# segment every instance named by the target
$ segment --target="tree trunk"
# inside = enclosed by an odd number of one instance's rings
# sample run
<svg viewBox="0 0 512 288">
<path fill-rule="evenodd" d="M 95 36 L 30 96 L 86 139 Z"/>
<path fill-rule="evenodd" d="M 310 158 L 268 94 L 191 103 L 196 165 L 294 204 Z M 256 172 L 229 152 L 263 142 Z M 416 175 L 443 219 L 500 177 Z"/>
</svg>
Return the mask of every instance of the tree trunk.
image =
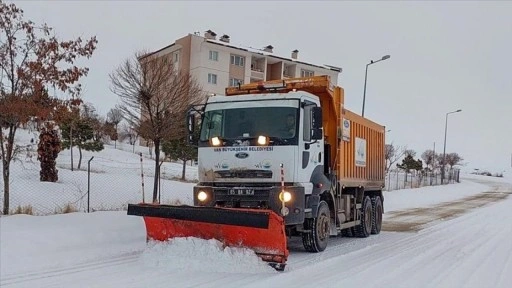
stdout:
<svg viewBox="0 0 512 288">
<path fill-rule="evenodd" d="M 9 203 L 9 193 L 10 189 L 9 184 L 9 168 L 10 164 L 7 160 L 2 158 L 2 162 L 3 166 L 2 172 L 4 185 L 4 194 L 3 213 L 4 215 L 8 215 L 10 210 Z"/>
<path fill-rule="evenodd" d="M 160 174 L 160 167 L 159 163 L 160 159 L 159 160 L 160 150 L 160 140 L 156 140 L 152 143 L 154 144 L 155 154 L 155 175 L 154 180 L 153 199 L 153 203 L 156 203 L 158 198 L 158 186 Z"/>
<path fill-rule="evenodd" d="M 13 155 L 14 143 L 16 128 L 16 126 L 11 124 L 8 129 L 8 133 L 6 147 L 4 147 L 4 137 L 2 128 L 0 128 L 0 135 L 1 139 L 0 140 L 2 164 L 2 173 L 4 185 L 4 193 L 3 214 L 8 215 L 10 211 L 10 198 L 9 200 L 10 192 L 10 165 Z"/>
<path fill-rule="evenodd" d="M 72 131 L 73 133 L 72 125 L 70 128 L 70 145 L 71 161 L 71 171 L 74 171 L 73 154 L 73 136 Z"/>
<path fill-rule="evenodd" d="M 78 169 L 79 171 L 81 167 L 82 155 L 82 150 L 80 146 L 78 146 L 79 152 L 79 160 L 78 165 Z"/>
<path fill-rule="evenodd" d="M 182 175 L 181 179 L 183 180 L 187 179 L 185 178 L 186 168 L 186 164 L 187 160 L 184 159 L 183 162 L 182 173 Z"/>
</svg>

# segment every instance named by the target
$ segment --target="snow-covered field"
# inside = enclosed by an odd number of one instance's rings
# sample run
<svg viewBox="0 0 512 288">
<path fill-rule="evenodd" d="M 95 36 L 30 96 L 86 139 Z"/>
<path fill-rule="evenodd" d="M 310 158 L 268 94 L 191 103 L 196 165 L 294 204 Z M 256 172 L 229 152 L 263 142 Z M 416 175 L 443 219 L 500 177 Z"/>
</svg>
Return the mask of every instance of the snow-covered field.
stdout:
<svg viewBox="0 0 512 288">
<path fill-rule="evenodd" d="M 59 178 L 58 183 L 40 182 L 39 177 L 40 169 L 35 145 L 28 152 L 25 148 L 18 156 L 18 160 L 12 162 L 11 167 L 10 202 L 11 210 L 15 210 L 19 206 L 26 206 L 31 205 L 34 215 L 46 215 L 60 212 L 68 204 L 80 211 L 87 211 L 87 191 L 90 190 L 90 210 L 116 210 L 125 209 L 128 203 L 142 202 L 142 192 L 141 161 L 138 153 L 143 153 L 144 191 L 145 201 L 151 202 L 154 183 L 154 160 L 150 156 L 148 148 L 137 146 L 134 154 L 131 145 L 123 143 L 118 143 L 116 150 L 113 145 L 105 145 L 105 150 L 98 152 L 83 151 L 83 157 L 80 170 L 77 169 L 79 155 L 77 147 L 73 149 L 74 166 L 75 170 L 71 172 L 71 150 L 62 150 L 57 159 L 57 166 Z M 162 175 L 160 185 L 162 203 L 192 203 L 192 191 L 193 183 L 182 182 L 170 180 L 181 176 L 182 164 L 165 162 L 162 166 Z M 37 139 L 37 135 L 26 130 L 19 130 L 16 135 L 18 145 L 29 145 L 31 138 Z M 186 166 L 186 179 L 190 181 L 197 180 L 197 166 Z M 90 166 L 90 185 L 88 189 L 87 162 L 94 156 Z M 3 193 L 0 194 L 0 200 L 3 204 Z M 0 184 L 3 188 L 3 182 L 0 178 Z"/>
<path fill-rule="evenodd" d="M 16 215 L 0 218 L 0 286 L 5 287 L 246 287 L 308 287 L 312 285 L 326 287 L 509 287 L 512 281 L 512 228 L 511 199 L 506 197 L 512 190 L 511 185 L 505 181 L 495 183 L 488 177 L 472 177 L 481 183 L 464 180 L 459 184 L 386 192 L 386 207 L 385 224 L 390 213 L 455 201 L 470 196 L 477 196 L 484 192 L 502 195 L 501 200 L 468 211 L 461 216 L 438 222 L 417 232 L 401 232 L 385 231 L 367 238 L 331 238 L 329 247 L 323 253 L 311 254 L 303 251 L 300 241 L 290 240 L 290 259 L 284 272 L 277 272 L 260 261 L 251 251 L 243 249 L 222 249 L 214 240 L 177 239 L 168 243 L 145 243 L 145 225 L 140 217 L 128 216 L 123 211 L 107 211 L 45 216 Z"/>
</svg>

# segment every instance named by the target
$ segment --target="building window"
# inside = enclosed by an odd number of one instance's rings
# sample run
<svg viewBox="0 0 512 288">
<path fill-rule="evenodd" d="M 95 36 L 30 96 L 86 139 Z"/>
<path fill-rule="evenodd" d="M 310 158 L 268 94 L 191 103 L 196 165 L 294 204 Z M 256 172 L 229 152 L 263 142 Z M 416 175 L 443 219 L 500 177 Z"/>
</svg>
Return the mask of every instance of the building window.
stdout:
<svg viewBox="0 0 512 288">
<path fill-rule="evenodd" d="M 218 61 L 218 51 L 214 51 L 210 50 L 209 53 L 209 60 L 216 61 Z"/>
<path fill-rule="evenodd" d="M 313 71 L 301 69 L 301 77 L 310 77 L 314 76 L 314 72 Z"/>
<path fill-rule="evenodd" d="M 243 68 L 244 64 L 244 57 L 242 56 L 235 55 L 231 55 L 231 65 L 242 66 Z"/>
<path fill-rule="evenodd" d="M 229 86 L 234 87 L 238 86 L 238 84 L 239 82 L 242 86 L 244 83 L 244 81 L 242 79 L 230 78 L 229 82 Z"/>
<path fill-rule="evenodd" d="M 217 75 L 215 74 L 209 73 L 208 76 L 208 83 L 211 84 L 217 84 Z"/>
</svg>

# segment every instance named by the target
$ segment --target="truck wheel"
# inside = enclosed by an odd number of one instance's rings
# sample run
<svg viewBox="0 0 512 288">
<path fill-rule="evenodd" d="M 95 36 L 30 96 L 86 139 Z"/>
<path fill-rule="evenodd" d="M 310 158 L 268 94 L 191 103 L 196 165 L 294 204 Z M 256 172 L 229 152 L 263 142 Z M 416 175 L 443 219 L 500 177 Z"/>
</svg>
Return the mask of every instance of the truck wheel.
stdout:
<svg viewBox="0 0 512 288">
<path fill-rule="evenodd" d="M 369 237 L 371 233 L 372 229 L 372 208 L 371 199 L 367 196 L 365 196 L 361 210 L 361 221 L 360 225 L 356 226 L 355 229 L 355 233 L 357 237 L 364 238 Z"/>
<path fill-rule="evenodd" d="M 372 201 L 372 228 L 371 233 L 374 234 L 379 234 L 381 230 L 383 209 L 382 202 L 380 196 L 376 196 L 371 199 Z"/>
<path fill-rule="evenodd" d="M 325 201 L 321 201 L 319 204 L 317 217 L 315 218 L 305 219 L 304 225 L 306 230 L 310 230 L 310 232 L 302 232 L 303 245 L 305 249 L 309 252 L 320 252 L 325 250 L 330 236 L 330 213 L 328 205 Z"/>
</svg>

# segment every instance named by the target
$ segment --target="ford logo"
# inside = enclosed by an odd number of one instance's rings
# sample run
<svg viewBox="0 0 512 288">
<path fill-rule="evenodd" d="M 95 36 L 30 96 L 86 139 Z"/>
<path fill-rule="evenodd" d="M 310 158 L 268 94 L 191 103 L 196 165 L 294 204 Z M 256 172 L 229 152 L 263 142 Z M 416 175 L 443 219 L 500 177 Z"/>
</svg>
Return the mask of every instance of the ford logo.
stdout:
<svg viewBox="0 0 512 288">
<path fill-rule="evenodd" d="M 240 159 L 244 159 L 248 157 L 250 155 L 247 153 L 243 152 L 239 152 L 235 154 L 235 158 L 236 157 Z"/>
</svg>

